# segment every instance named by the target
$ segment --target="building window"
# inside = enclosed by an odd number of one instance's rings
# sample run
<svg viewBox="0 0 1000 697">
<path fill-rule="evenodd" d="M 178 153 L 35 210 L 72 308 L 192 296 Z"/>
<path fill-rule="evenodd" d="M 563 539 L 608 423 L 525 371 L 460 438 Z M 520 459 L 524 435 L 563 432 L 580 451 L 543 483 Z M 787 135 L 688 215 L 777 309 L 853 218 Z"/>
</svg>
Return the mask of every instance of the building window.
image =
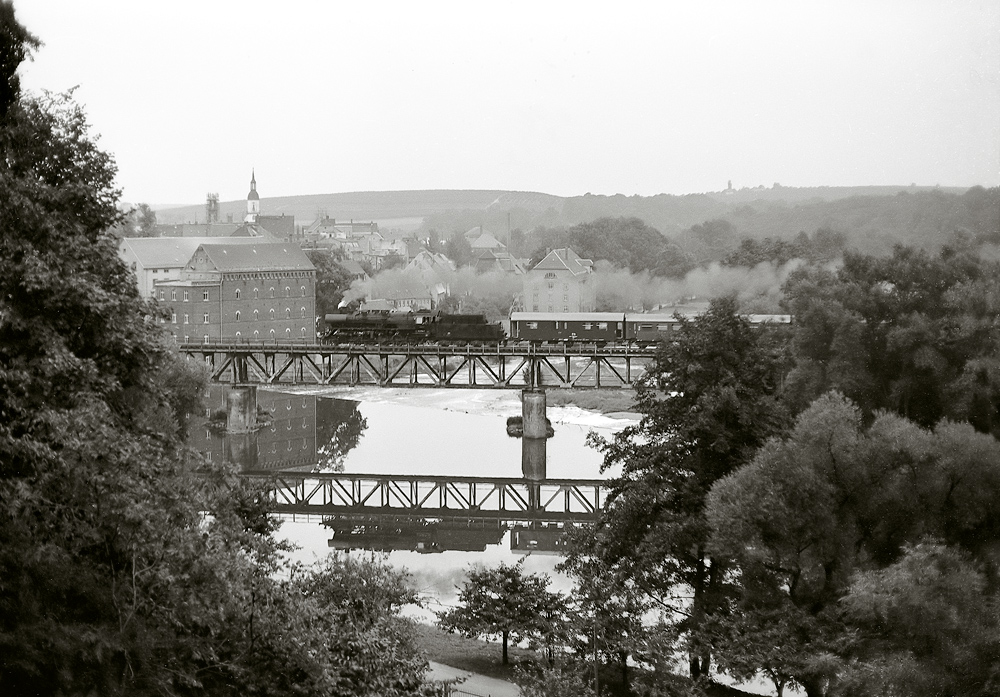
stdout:
<svg viewBox="0 0 1000 697">
<path fill-rule="evenodd" d="M 160 301 L 165 300 L 165 291 L 162 289 L 160 289 L 159 292 L 159 299 L 162 300 Z"/>
<path fill-rule="evenodd" d="M 306 295 L 306 286 L 302 285 L 300 289 L 301 293 L 301 294 L 304 298 Z"/>
<path fill-rule="evenodd" d="M 234 333 L 236 338 L 240 338 L 241 336 L 241 332 L 238 331 Z"/>
<path fill-rule="evenodd" d="M 273 298 L 275 297 L 275 291 L 274 287 L 271 287 L 270 290 L 270 297 Z"/>
<path fill-rule="evenodd" d="M 259 317 L 259 312 L 256 308 L 253 313 L 253 315 L 254 321 L 258 321 Z"/>
<path fill-rule="evenodd" d="M 258 288 L 254 288 L 253 292 L 254 294 L 254 298 L 257 299 L 259 298 L 259 290 Z"/>
<path fill-rule="evenodd" d="M 253 335 L 255 340 L 256 339 L 259 338 L 259 331 L 255 330 Z"/>
<path fill-rule="evenodd" d="M 204 324 L 208 324 L 209 322 L 209 313 L 204 313 L 203 316 L 203 322 Z"/>
<path fill-rule="evenodd" d="M 204 335 L 203 338 L 203 343 L 207 344 L 207 342 L 208 344 L 210 339 L 209 335 Z"/>
<path fill-rule="evenodd" d="M 184 339 L 184 343 L 190 343 L 190 339 L 189 335 L 185 335 Z"/>
<path fill-rule="evenodd" d="M 547 286 L 549 289 L 553 289 L 554 287 L 554 283 L 552 282 L 548 282 Z"/>
<path fill-rule="evenodd" d="M 273 340 L 275 337 L 275 331 L 276 330 L 272 329 L 270 331 L 270 336 Z"/>
<path fill-rule="evenodd" d="M 286 311 L 286 319 L 290 319 L 291 317 L 291 312 L 290 308 L 286 308 L 285 313 Z"/>
<path fill-rule="evenodd" d="M 568 283 L 564 283 L 563 286 L 565 292 L 566 289 L 567 291 L 569 286 Z"/>
<path fill-rule="evenodd" d="M 307 335 L 307 331 L 305 327 L 302 327 L 301 330 L 301 336 L 305 339 Z"/>
<path fill-rule="evenodd" d="M 241 318 L 241 313 L 240 311 L 236 311 L 235 314 L 235 321 L 239 322 Z"/>
<path fill-rule="evenodd" d="M 241 293 L 240 289 L 236 289 L 235 292 L 235 299 L 239 300 L 241 297 Z"/>
<path fill-rule="evenodd" d="M 203 294 L 203 301 L 209 301 L 209 291 L 204 289 Z"/>
<path fill-rule="evenodd" d="M 269 310 L 270 318 L 272 321 L 275 317 L 275 311 L 273 308 Z"/>
<path fill-rule="evenodd" d="M 290 297 L 290 287 L 287 287 L 286 285 L 285 290 L 286 297 Z"/>
<path fill-rule="evenodd" d="M 176 325 L 177 321 L 177 314 L 174 310 L 171 314 L 171 323 Z"/>
<path fill-rule="evenodd" d="M 189 314 L 184 314 L 183 317 L 183 323 L 186 324 L 184 325 L 189 324 Z"/>
<path fill-rule="evenodd" d="M 304 318 L 307 316 L 307 311 L 305 307 L 304 306 L 300 308 L 301 313 L 301 317 Z"/>
<path fill-rule="evenodd" d="M 286 337 L 290 338 L 291 336 L 291 329 L 287 327 L 285 331 Z"/>
<path fill-rule="evenodd" d="M 185 302 L 189 302 L 189 291 L 185 290 L 184 292 L 183 290 L 183 301 Z"/>
<path fill-rule="evenodd" d="M 177 299 L 177 292 L 174 288 L 171 291 L 171 301 L 176 301 Z"/>
</svg>

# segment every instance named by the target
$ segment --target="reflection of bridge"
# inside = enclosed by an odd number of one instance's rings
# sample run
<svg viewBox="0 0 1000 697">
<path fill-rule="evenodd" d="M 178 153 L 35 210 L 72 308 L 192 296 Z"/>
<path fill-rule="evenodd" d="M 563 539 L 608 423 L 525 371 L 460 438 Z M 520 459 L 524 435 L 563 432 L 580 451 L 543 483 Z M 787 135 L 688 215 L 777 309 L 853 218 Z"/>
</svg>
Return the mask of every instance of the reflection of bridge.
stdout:
<svg viewBox="0 0 1000 697">
<path fill-rule="evenodd" d="M 281 472 L 268 475 L 243 475 L 272 482 L 272 509 L 275 513 L 345 515 L 391 513 L 417 515 L 427 518 L 445 518 L 459 516 L 506 521 L 539 521 L 586 522 L 596 518 L 606 495 L 603 480 L 553 480 L 535 481 L 511 478 L 362 474 Z"/>
<path fill-rule="evenodd" d="M 203 358 L 211 368 L 213 381 L 227 383 L 235 386 L 269 384 L 370 385 L 390 387 L 484 387 L 521 389 L 541 386 L 615 388 L 630 387 L 635 377 L 642 374 L 655 349 L 630 346 L 562 345 L 555 346 L 503 345 L 477 346 L 401 345 L 340 345 L 216 342 L 200 344 L 182 344 L 179 350 L 190 356 Z"/>
</svg>

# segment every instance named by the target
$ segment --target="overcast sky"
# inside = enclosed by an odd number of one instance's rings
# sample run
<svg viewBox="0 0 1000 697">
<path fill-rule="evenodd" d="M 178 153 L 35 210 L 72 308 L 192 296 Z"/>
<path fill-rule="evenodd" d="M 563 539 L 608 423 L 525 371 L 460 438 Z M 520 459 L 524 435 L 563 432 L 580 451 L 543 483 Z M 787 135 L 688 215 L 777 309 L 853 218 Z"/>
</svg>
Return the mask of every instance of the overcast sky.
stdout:
<svg viewBox="0 0 1000 697">
<path fill-rule="evenodd" d="M 493 189 L 536 191 L 559 195 L 690 193 L 780 183 L 787 186 L 897 184 L 1000 185 L 1000 0 L 886 0 L 682 2 L 430 2 L 194 0 L 14 0 L 17 17 L 44 45 L 21 70 L 25 88 L 61 91 L 75 86 L 102 146 L 116 156 L 125 201 L 198 204 L 212 191 L 224 200 L 245 199 L 252 167 L 261 197 L 374 190 Z"/>
</svg>

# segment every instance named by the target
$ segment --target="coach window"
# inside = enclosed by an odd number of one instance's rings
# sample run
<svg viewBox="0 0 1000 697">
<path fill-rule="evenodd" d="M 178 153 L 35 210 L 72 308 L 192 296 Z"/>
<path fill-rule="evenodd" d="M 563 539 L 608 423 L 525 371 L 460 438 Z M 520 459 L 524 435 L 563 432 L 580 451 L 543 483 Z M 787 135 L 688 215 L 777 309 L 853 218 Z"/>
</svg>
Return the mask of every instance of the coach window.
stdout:
<svg viewBox="0 0 1000 697">
<path fill-rule="evenodd" d="M 587 322 L 583 324 L 583 329 L 588 331 L 593 329 L 593 323 L 589 322 Z"/>
<path fill-rule="evenodd" d="M 606 322 L 600 322 L 598 328 L 603 331 L 608 329 L 608 323 Z"/>
<path fill-rule="evenodd" d="M 527 324 L 527 328 L 533 330 L 537 330 L 538 328 L 538 322 L 528 322 Z"/>
</svg>

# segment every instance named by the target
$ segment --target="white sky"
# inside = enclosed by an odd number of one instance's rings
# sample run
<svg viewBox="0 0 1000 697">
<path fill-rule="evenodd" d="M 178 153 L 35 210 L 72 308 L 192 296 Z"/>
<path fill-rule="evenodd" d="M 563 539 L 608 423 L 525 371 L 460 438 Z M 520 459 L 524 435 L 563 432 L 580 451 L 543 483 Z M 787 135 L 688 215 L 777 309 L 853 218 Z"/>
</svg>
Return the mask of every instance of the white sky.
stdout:
<svg viewBox="0 0 1000 697">
<path fill-rule="evenodd" d="M 909 0 L 606 2 L 440 2 L 192 0 L 13 0 L 18 19 L 45 44 L 21 70 L 23 87 L 59 91 L 75 86 L 103 147 L 116 155 L 125 201 L 199 204 L 211 190 L 224 200 L 245 199 L 251 168 L 255 168 L 260 196 L 408 189 L 510 189 L 563 195 L 689 193 L 778 182 L 787 186 L 893 184 L 1000 185 L 1000 0 Z"/>
</svg>

